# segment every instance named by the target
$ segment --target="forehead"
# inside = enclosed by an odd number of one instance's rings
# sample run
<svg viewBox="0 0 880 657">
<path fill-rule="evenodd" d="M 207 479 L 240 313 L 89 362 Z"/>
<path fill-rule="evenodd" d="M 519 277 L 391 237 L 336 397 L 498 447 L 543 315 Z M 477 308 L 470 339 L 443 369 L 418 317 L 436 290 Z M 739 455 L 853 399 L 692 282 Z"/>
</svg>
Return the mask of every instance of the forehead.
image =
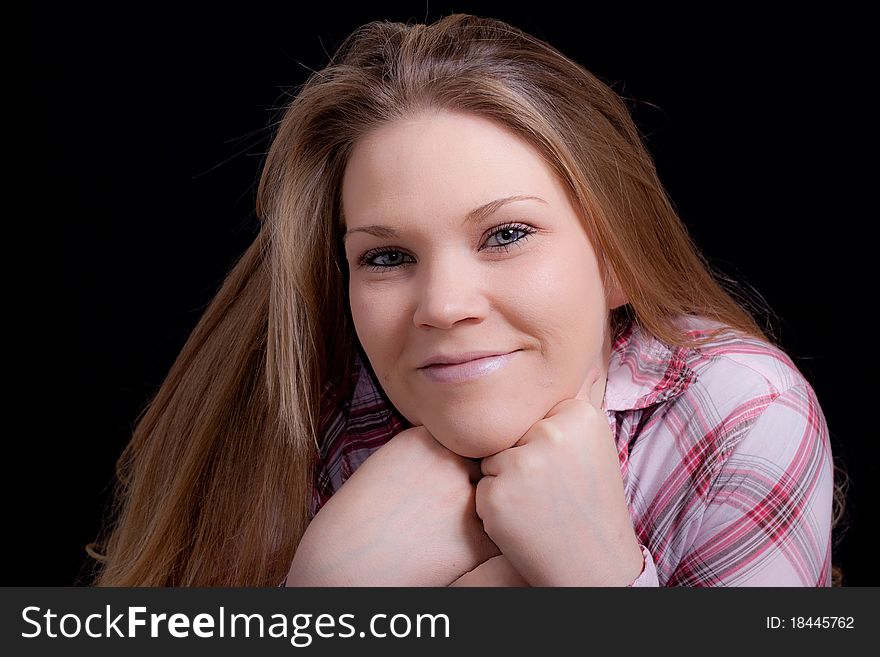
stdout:
<svg viewBox="0 0 880 657">
<path fill-rule="evenodd" d="M 548 204 L 564 203 L 564 189 L 536 150 L 509 130 L 490 120 L 468 114 L 443 112 L 427 114 L 387 124 L 367 134 L 355 145 L 343 176 L 342 191 L 343 210 L 347 227 L 384 219 L 393 221 L 408 217 L 462 216 L 471 208 L 498 198 L 516 195 L 535 195 L 547 200 Z"/>
</svg>

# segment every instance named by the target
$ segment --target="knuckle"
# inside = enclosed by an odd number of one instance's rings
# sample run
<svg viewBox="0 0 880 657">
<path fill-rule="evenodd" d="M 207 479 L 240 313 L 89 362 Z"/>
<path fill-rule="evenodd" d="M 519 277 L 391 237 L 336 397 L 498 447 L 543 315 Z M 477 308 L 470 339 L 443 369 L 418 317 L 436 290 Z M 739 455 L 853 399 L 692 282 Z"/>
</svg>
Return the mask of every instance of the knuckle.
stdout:
<svg viewBox="0 0 880 657">
<path fill-rule="evenodd" d="M 578 405 L 583 418 L 589 421 L 592 421 L 599 417 L 600 412 L 592 403 L 584 402 Z"/>
<path fill-rule="evenodd" d="M 476 484 L 476 503 L 483 509 L 487 511 L 491 511 L 495 509 L 497 505 L 497 487 L 493 478 L 483 478 Z"/>
<path fill-rule="evenodd" d="M 525 454 L 517 462 L 517 467 L 521 475 L 525 478 L 531 478 L 539 472 L 541 468 L 540 458 L 534 454 Z"/>
<path fill-rule="evenodd" d="M 561 445 L 565 440 L 565 435 L 561 428 L 555 423 L 545 423 L 543 434 L 544 439 L 552 445 L 557 446 Z"/>
</svg>

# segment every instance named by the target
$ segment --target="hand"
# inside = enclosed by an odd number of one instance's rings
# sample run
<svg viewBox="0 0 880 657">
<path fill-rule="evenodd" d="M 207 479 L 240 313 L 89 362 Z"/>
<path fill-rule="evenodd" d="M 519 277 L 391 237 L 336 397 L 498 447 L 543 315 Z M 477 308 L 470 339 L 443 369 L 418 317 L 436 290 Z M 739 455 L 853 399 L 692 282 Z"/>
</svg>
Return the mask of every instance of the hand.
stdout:
<svg viewBox="0 0 880 657">
<path fill-rule="evenodd" d="M 401 432 L 369 456 L 314 517 L 296 551 L 288 577 L 288 586 L 447 586 L 459 577 L 500 552 L 485 533 L 475 509 L 475 485 L 480 476 L 479 464 L 474 460 L 459 456 L 443 446 L 421 425 Z"/>
<path fill-rule="evenodd" d="M 528 583 L 513 567 L 507 558 L 502 554 L 491 558 L 474 569 L 466 573 L 449 585 L 455 587 L 529 587 Z"/>
<path fill-rule="evenodd" d="M 626 504 L 617 450 L 605 414 L 600 408 L 605 382 L 597 367 L 588 377 L 576 398 L 561 401 L 527 431 L 514 446 L 481 460 L 481 470 L 484 476 L 476 485 L 476 509 L 488 534 L 516 570 L 533 586 L 627 586 L 642 571 L 643 559 Z"/>
</svg>

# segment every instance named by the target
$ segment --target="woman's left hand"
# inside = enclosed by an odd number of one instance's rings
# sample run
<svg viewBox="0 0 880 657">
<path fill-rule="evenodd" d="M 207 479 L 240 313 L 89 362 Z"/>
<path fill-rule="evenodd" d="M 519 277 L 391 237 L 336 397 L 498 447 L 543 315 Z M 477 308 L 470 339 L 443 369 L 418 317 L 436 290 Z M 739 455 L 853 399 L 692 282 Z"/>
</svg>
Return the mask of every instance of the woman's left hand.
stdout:
<svg viewBox="0 0 880 657">
<path fill-rule="evenodd" d="M 599 378 L 598 368 L 587 380 L 576 398 L 561 401 L 527 431 L 513 447 L 482 459 L 481 468 L 483 475 L 476 487 L 476 509 L 486 532 L 517 571 L 533 586 L 627 586 L 641 574 L 644 561 L 626 504 L 619 460 L 614 439 L 601 404 L 604 393 L 605 377 Z"/>
</svg>

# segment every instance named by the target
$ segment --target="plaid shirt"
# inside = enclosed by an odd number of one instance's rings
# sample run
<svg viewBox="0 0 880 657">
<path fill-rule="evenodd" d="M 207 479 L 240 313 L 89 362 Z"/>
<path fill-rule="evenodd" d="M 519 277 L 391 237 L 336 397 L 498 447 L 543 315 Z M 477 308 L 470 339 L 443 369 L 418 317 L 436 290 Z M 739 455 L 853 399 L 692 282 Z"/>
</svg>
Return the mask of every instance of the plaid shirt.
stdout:
<svg viewBox="0 0 880 657">
<path fill-rule="evenodd" d="M 603 406 L 616 443 L 627 504 L 645 562 L 641 575 L 629 586 L 830 586 L 833 464 L 826 421 L 812 387 L 785 353 L 768 343 L 730 332 L 699 349 L 669 347 L 632 323 L 613 344 Z M 371 453 L 410 425 L 384 398 L 358 353 L 350 380 L 343 385 L 325 386 L 320 423 L 321 441 L 311 508 L 312 517 Z M 698 317 L 682 316 L 683 328 L 696 338 L 719 325 Z"/>
</svg>

